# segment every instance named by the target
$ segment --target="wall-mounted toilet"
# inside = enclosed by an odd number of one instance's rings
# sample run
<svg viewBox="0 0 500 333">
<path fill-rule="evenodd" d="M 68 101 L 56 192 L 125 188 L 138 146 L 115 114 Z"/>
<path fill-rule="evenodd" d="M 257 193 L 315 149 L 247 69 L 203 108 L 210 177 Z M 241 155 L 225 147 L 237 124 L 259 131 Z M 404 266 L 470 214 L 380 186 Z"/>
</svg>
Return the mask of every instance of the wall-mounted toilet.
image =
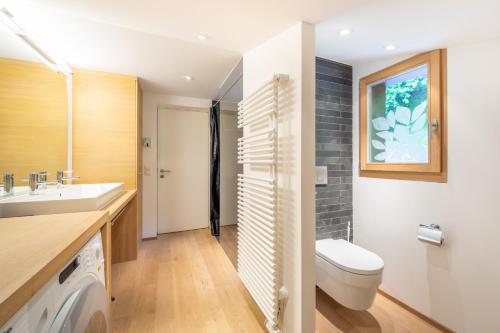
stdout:
<svg viewBox="0 0 500 333">
<path fill-rule="evenodd" d="M 348 308 L 361 311 L 366 310 L 372 305 L 378 288 L 382 281 L 382 274 L 384 266 L 383 260 L 376 254 L 342 239 L 324 239 L 316 241 L 316 264 L 317 286 L 327 293 L 331 297 L 339 303 Z"/>
</svg>

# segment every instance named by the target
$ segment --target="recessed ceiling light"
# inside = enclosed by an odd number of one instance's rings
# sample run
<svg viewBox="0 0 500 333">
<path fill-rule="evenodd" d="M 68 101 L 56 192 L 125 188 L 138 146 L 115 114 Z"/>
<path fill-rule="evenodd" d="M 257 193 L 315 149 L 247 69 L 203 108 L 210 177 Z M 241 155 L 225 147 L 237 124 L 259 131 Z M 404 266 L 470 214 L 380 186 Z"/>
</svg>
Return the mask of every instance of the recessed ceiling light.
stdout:
<svg viewBox="0 0 500 333">
<path fill-rule="evenodd" d="M 392 51 L 397 49 L 397 45 L 393 44 L 389 44 L 385 46 L 385 49 L 389 51 Z"/>
<path fill-rule="evenodd" d="M 201 34 L 197 36 L 198 39 L 202 41 L 204 41 L 208 39 L 209 38 L 205 35 L 201 35 Z"/>
<path fill-rule="evenodd" d="M 189 76 L 183 76 L 184 79 L 188 81 L 194 80 L 193 79 L 193 77 Z"/>
<path fill-rule="evenodd" d="M 352 30 L 348 28 L 343 28 L 345 29 L 342 29 L 338 32 L 340 36 L 347 36 L 351 34 L 352 32 Z"/>
</svg>

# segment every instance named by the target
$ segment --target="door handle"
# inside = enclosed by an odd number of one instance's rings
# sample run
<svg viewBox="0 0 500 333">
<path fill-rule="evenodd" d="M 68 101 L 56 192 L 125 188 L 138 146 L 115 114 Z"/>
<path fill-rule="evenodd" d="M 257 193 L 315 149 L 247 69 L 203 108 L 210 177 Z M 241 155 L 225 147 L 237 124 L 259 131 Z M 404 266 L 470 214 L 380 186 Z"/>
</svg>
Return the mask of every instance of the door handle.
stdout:
<svg viewBox="0 0 500 333">
<path fill-rule="evenodd" d="M 172 171 L 170 170 L 160 169 L 160 173 L 163 173 L 161 174 L 165 173 L 169 173 Z"/>
</svg>

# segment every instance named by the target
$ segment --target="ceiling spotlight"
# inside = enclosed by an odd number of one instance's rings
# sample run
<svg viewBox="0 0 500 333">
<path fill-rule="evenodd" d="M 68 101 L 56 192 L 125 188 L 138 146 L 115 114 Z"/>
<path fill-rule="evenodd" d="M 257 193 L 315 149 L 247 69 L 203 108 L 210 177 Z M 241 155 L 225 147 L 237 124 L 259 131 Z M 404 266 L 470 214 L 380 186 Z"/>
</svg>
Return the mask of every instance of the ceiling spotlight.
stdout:
<svg viewBox="0 0 500 333">
<path fill-rule="evenodd" d="M 392 51 L 397 49 L 397 45 L 393 44 L 389 44 L 385 46 L 385 49 L 388 51 Z"/>
<path fill-rule="evenodd" d="M 201 34 L 196 37 L 201 41 L 204 41 L 208 39 L 209 38 L 205 35 L 201 35 Z"/>
<path fill-rule="evenodd" d="M 352 30 L 348 28 L 343 28 L 345 29 L 342 29 L 338 32 L 340 36 L 347 36 L 351 34 L 352 32 Z"/>
<path fill-rule="evenodd" d="M 189 76 L 183 76 L 184 79 L 188 81 L 194 80 L 193 79 L 193 77 Z"/>
</svg>

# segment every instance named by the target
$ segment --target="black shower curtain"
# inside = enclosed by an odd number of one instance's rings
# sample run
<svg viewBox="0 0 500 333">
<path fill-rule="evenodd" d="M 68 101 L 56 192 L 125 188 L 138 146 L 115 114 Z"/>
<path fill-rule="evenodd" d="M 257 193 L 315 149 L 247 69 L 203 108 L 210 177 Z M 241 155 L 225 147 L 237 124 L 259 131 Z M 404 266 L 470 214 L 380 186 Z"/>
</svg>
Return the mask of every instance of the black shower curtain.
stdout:
<svg viewBox="0 0 500 333">
<path fill-rule="evenodd" d="M 210 146 L 211 146 L 210 153 L 210 220 L 211 232 L 213 236 L 219 236 L 220 218 L 220 131 L 219 125 L 220 121 L 220 107 L 218 102 L 214 101 L 213 100 L 210 112 L 210 135 L 211 139 Z"/>
</svg>

